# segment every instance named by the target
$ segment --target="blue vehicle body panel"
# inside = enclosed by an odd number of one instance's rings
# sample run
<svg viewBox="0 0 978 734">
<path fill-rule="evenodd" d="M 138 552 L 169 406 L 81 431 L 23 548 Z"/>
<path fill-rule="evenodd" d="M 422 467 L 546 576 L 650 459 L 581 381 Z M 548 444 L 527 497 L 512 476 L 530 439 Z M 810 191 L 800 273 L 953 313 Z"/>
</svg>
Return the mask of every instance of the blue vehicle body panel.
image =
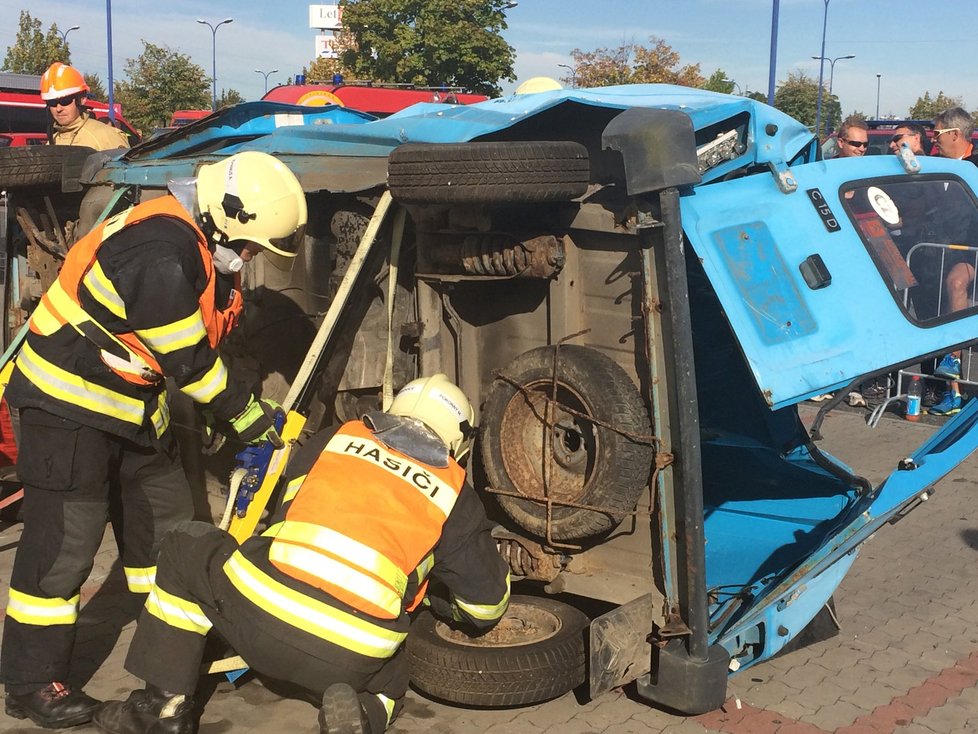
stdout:
<svg viewBox="0 0 978 734">
<path fill-rule="evenodd" d="M 588 107 L 617 111 L 639 106 L 679 110 L 689 115 L 696 130 L 738 115 L 747 115 L 750 121 L 746 148 L 736 160 L 728 161 L 705 174 L 704 181 L 713 180 L 742 165 L 790 160 L 800 155 L 814 155 L 813 139 L 807 128 L 781 112 L 753 100 L 694 89 L 664 85 L 631 85 L 590 90 L 562 90 L 529 95 L 514 95 L 471 105 L 417 104 L 381 120 L 340 107 L 306 107 L 264 102 L 245 103 L 224 110 L 133 149 L 117 162 L 108 164 L 102 178 L 110 182 L 163 186 L 168 178 L 191 175 L 196 164 L 244 150 L 257 150 L 284 157 L 298 176 L 304 166 L 323 165 L 322 157 L 384 158 L 397 146 L 407 142 L 448 143 L 488 139 L 538 115 L 566 105 L 565 130 L 554 130 L 553 140 L 566 139 L 575 129 L 575 108 Z M 777 131 L 772 135 L 766 132 L 769 125 Z"/>
<path fill-rule="evenodd" d="M 786 195 L 779 190 L 773 176 L 750 176 L 718 186 L 699 186 L 681 200 L 684 228 L 718 295 L 764 398 L 774 410 L 820 393 L 841 389 L 859 376 L 973 339 L 978 332 L 978 314 L 930 328 L 915 325 L 902 313 L 883 279 L 866 276 L 878 271 L 840 199 L 840 187 L 854 180 L 905 176 L 896 155 L 812 163 L 791 168 L 799 189 Z M 978 190 L 978 168 L 967 162 L 921 157 L 922 174 L 941 173 L 966 181 L 973 190 Z M 828 286 L 814 290 L 807 285 L 799 268 L 807 257 L 820 254 L 832 277 Z M 819 190 L 840 228 L 830 232 L 806 191 Z"/>
</svg>

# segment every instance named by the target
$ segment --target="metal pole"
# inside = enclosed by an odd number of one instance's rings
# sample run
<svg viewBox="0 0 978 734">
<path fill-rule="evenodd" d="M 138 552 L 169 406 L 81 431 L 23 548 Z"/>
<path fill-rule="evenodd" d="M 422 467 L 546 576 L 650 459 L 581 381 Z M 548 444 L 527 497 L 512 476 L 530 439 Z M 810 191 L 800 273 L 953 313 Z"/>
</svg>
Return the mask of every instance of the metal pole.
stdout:
<svg viewBox="0 0 978 734">
<path fill-rule="evenodd" d="M 201 19 L 196 19 L 198 23 L 206 25 L 211 29 L 212 33 L 212 111 L 216 111 L 216 104 L 217 100 L 216 93 L 216 34 L 217 30 L 221 25 L 233 22 L 233 18 L 227 18 L 213 26 L 209 21 Z"/>
<path fill-rule="evenodd" d="M 113 65 L 112 58 L 112 34 L 111 11 L 111 0 L 106 0 L 107 41 L 108 81 L 107 79 L 108 93 L 108 115 L 111 122 L 115 123 L 114 98 Z"/>
<path fill-rule="evenodd" d="M 876 120 L 880 119 L 879 105 L 880 101 L 880 86 L 881 74 L 876 74 L 877 78 L 877 88 L 876 111 Z"/>
<path fill-rule="evenodd" d="M 773 0 L 770 53 L 769 70 L 769 80 L 767 98 L 767 103 L 773 106 L 775 94 L 777 46 L 778 36 L 779 0 Z"/>
<path fill-rule="evenodd" d="M 62 38 L 63 45 L 67 46 L 67 37 L 72 31 L 80 29 L 81 26 L 75 25 L 63 32 L 58 31 Z"/>
<path fill-rule="evenodd" d="M 267 83 L 269 75 L 276 73 L 280 70 L 276 69 L 268 71 L 270 72 L 265 72 L 259 69 L 255 69 L 255 72 L 263 75 L 264 79 L 264 93 L 268 94 L 267 93 Z"/>
<path fill-rule="evenodd" d="M 823 93 L 823 89 L 826 33 L 827 25 L 827 11 L 830 0 L 823 0 L 824 4 L 823 27 L 823 31 L 820 56 L 820 71 L 818 84 L 817 101 L 817 109 L 815 129 L 816 135 L 819 135 L 821 128 L 821 116 Z"/>
<path fill-rule="evenodd" d="M 569 70 L 571 74 L 571 81 L 572 87 L 577 88 L 576 77 L 576 70 L 572 66 L 565 64 L 557 64 L 558 67 L 565 68 Z"/>
</svg>

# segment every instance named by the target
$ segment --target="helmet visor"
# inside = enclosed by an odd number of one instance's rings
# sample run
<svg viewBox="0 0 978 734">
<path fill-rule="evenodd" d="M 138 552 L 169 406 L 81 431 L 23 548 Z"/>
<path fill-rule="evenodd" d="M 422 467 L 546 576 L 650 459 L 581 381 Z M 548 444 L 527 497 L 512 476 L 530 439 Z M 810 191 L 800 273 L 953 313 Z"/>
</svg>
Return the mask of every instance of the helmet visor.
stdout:
<svg viewBox="0 0 978 734">
<path fill-rule="evenodd" d="M 266 248 L 274 253 L 284 257 L 294 258 L 297 254 L 304 241 L 305 235 L 305 224 L 298 227 L 295 231 L 286 237 L 274 238 L 269 238 Z"/>
</svg>

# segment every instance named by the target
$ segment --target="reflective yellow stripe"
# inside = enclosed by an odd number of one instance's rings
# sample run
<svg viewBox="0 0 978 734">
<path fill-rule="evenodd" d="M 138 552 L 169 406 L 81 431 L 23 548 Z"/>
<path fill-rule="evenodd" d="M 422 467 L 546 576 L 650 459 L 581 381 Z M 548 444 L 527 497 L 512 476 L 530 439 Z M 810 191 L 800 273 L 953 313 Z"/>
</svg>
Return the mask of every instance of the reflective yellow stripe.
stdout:
<svg viewBox="0 0 978 734">
<path fill-rule="evenodd" d="M 388 586 L 340 561 L 320 552 L 301 546 L 284 543 L 273 543 L 269 551 L 269 559 L 274 562 L 284 564 L 308 574 L 329 584 L 334 584 L 384 610 L 393 618 L 398 617 L 401 611 L 401 596 L 397 594 Z"/>
<path fill-rule="evenodd" d="M 294 499 L 307 475 L 303 475 L 291 480 L 286 486 L 283 494 L 282 505 Z"/>
<path fill-rule="evenodd" d="M 386 722 L 389 726 L 392 717 L 396 701 L 380 693 L 374 694 L 380 701 L 386 712 Z"/>
<path fill-rule="evenodd" d="M 399 633 L 371 623 L 299 593 L 270 577 L 236 551 L 224 565 L 224 570 L 232 584 L 247 598 L 257 606 L 284 622 L 327 641 L 366 656 L 383 659 L 391 657 L 406 637 L 406 633 Z"/>
<path fill-rule="evenodd" d="M 34 329 L 40 334 L 44 336 L 49 336 L 57 332 L 64 324 L 51 313 L 46 302 L 43 298 L 30 316 L 30 321 Z"/>
<path fill-rule="evenodd" d="M 65 320 L 74 325 L 87 321 L 93 321 L 88 313 L 66 293 L 60 281 L 56 280 L 50 287 L 44 296 L 49 299 L 52 306 Z"/>
<path fill-rule="evenodd" d="M 143 402 L 102 386 L 91 383 L 58 367 L 44 359 L 33 350 L 28 343 L 24 343 L 16 364 L 26 377 L 41 390 L 49 395 L 62 401 L 136 425 L 142 424 L 145 411 Z"/>
<path fill-rule="evenodd" d="M 174 595 L 155 585 L 150 592 L 145 605 L 146 611 L 170 626 L 201 635 L 206 635 L 213 625 L 197 604 Z"/>
<path fill-rule="evenodd" d="M 350 537 L 331 529 L 311 523 L 295 521 L 286 521 L 276 525 L 275 538 L 283 540 L 329 550 L 331 554 L 344 560 L 385 581 L 402 596 L 407 589 L 408 577 L 398 566 L 385 556 L 374 549 Z M 329 573 L 309 572 L 329 580 Z M 341 582 L 334 582 L 342 586 Z"/>
<path fill-rule="evenodd" d="M 136 334 L 158 354 L 168 354 L 183 348 L 195 345 L 207 337 L 207 332 L 199 309 L 188 317 L 162 326 L 137 330 Z"/>
<path fill-rule="evenodd" d="M 420 585 L 427 577 L 434 565 L 434 556 L 432 552 L 420 562 L 416 570 L 418 584 Z"/>
<path fill-rule="evenodd" d="M 133 593 L 149 593 L 153 586 L 155 580 L 156 566 L 142 568 L 130 567 L 124 567 L 124 572 L 129 590 Z"/>
<path fill-rule="evenodd" d="M 350 458 L 357 458 L 379 468 L 397 477 L 424 497 L 446 518 L 457 500 L 456 491 L 423 466 L 410 461 L 402 455 L 389 452 L 377 443 L 345 434 L 339 433 L 329 441 L 324 451 Z"/>
<path fill-rule="evenodd" d="M 85 275 L 82 282 L 92 297 L 114 315 L 122 320 L 126 318 L 125 304 L 102 269 L 100 264 L 97 260 L 92 267 Z"/>
<path fill-rule="evenodd" d="M 208 404 L 227 387 L 228 372 L 222 360 L 218 357 L 213 365 L 202 378 L 181 388 L 182 392 L 190 397 L 197 403 Z"/>
<path fill-rule="evenodd" d="M 492 605 L 482 605 L 469 603 L 462 600 L 458 597 L 454 595 L 454 600 L 457 607 L 475 619 L 486 620 L 495 620 L 501 618 L 505 612 L 508 606 L 510 594 L 509 586 L 510 580 L 507 573 L 506 584 L 506 592 L 499 603 Z"/>
<path fill-rule="evenodd" d="M 157 408 L 151 415 L 150 419 L 157 437 L 162 436 L 169 424 L 170 415 L 166 392 L 162 391 L 158 396 L 157 404 Z"/>
<path fill-rule="evenodd" d="M 10 588 L 6 612 L 7 616 L 23 624 L 46 626 L 73 624 L 77 621 L 80 598 L 79 594 L 70 599 L 36 597 Z"/>
</svg>

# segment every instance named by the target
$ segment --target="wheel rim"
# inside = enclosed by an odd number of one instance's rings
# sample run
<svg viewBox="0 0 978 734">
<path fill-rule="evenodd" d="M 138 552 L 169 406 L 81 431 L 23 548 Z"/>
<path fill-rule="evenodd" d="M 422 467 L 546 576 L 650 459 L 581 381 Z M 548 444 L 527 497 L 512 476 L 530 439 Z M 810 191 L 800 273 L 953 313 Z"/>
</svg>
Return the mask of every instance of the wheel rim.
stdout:
<svg viewBox="0 0 978 734">
<path fill-rule="evenodd" d="M 504 411 L 499 430 L 502 459 L 507 474 L 518 493 L 532 497 L 544 497 L 544 462 L 547 461 L 547 495 L 552 499 L 568 502 L 580 501 L 585 494 L 600 446 L 600 439 L 593 423 L 580 415 L 590 416 L 589 406 L 578 393 L 561 383 L 557 383 L 556 400 L 549 419 L 546 412 L 554 386 L 548 381 L 530 384 L 513 395 Z"/>
<path fill-rule="evenodd" d="M 454 644 L 479 648 L 518 647 L 541 642 L 554 637 L 562 629 L 562 622 L 556 614 L 535 605 L 516 602 L 511 602 L 506 614 L 494 628 L 485 634 L 474 638 L 439 621 L 435 625 L 435 632 L 438 637 Z"/>
</svg>

